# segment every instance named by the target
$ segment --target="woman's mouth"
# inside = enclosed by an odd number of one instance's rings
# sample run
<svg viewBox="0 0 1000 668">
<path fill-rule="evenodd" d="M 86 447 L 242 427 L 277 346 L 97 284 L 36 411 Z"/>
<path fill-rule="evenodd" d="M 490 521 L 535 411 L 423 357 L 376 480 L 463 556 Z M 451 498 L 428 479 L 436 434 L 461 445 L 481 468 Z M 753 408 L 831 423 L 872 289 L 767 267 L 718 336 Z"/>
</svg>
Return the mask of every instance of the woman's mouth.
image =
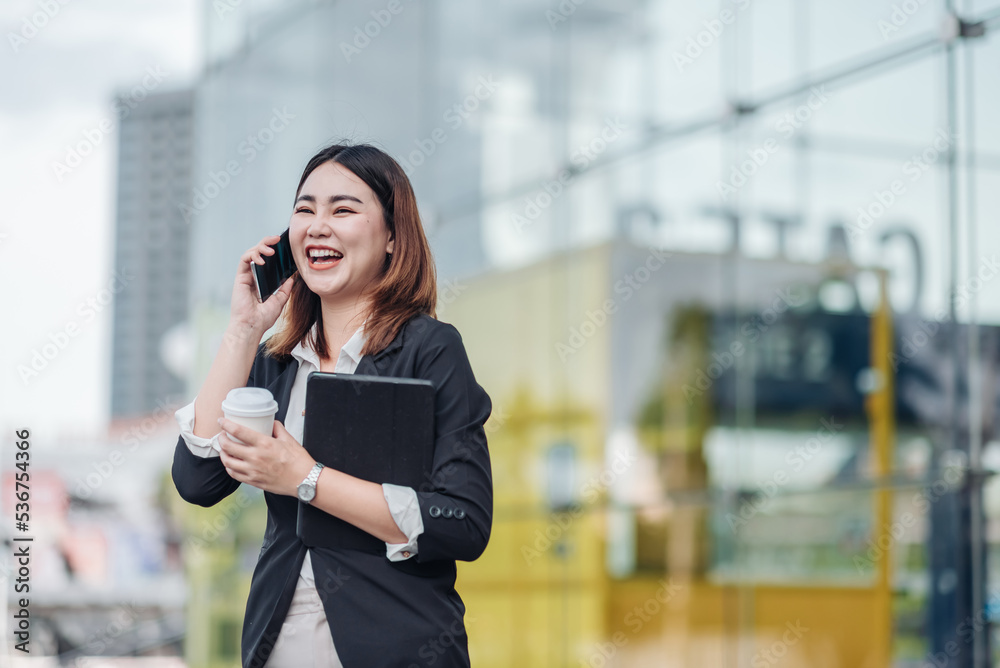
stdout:
<svg viewBox="0 0 1000 668">
<path fill-rule="evenodd" d="M 308 255 L 308 260 L 310 268 L 317 270 L 325 270 L 335 267 L 343 258 L 342 254 L 337 252 L 325 251 L 311 251 Z"/>
</svg>

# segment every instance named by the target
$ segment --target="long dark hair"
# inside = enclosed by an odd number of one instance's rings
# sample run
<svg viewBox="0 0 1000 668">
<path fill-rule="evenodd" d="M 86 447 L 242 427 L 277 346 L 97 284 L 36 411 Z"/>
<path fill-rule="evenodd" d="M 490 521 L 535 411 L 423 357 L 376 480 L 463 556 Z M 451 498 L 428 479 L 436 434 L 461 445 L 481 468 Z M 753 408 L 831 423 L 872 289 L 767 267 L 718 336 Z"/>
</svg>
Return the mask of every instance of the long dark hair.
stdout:
<svg viewBox="0 0 1000 668">
<path fill-rule="evenodd" d="M 372 305 L 365 328 L 366 343 L 361 351 L 362 355 L 374 354 L 383 349 L 394 339 L 402 325 L 414 315 L 424 313 L 436 318 L 436 272 L 433 259 L 419 215 L 415 195 L 409 180 L 397 162 L 385 152 L 369 144 L 338 143 L 323 148 L 308 161 L 295 194 L 296 200 L 308 176 L 318 167 L 327 162 L 339 163 L 367 184 L 378 198 L 385 223 L 394 240 L 393 252 L 386 255 L 382 271 L 373 292 Z M 322 324 L 321 298 L 310 289 L 296 271 L 289 299 L 282 312 L 283 326 L 264 343 L 267 354 L 281 357 L 289 355 L 296 345 L 304 340 L 314 323 L 319 323 L 312 346 L 321 359 L 331 358 L 331 353 Z"/>
</svg>

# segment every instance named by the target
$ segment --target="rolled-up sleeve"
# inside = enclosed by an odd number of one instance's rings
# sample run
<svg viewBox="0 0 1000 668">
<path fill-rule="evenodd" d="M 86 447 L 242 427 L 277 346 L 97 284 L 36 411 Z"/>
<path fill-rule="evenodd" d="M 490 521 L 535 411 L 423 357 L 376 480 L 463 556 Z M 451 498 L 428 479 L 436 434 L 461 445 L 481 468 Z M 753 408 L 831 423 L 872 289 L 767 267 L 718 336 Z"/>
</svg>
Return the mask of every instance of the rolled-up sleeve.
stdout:
<svg viewBox="0 0 1000 668">
<path fill-rule="evenodd" d="M 195 418 L 195 399 L 191 403 L 175 411 L 175 417 L 180 429 L 180 435 L 190 452 L 196 456 L 206 458 L 220 456 L 220 446 L 218 440 L 221 430 L 210 438 L 199 437 L 193 434 L 193 429 Z"/>
<path fill-rule="evenodd" d="M 190 405 L 182 408 L 175 412 L 175 417 L 181 429 L 181 433 L 176 443 L 171 471 L 171 477 L 181 498 L 190 503 L 205 507 L 211 507 L 239 488 L 241 483 L 230 476 L 226 470 L 218 451 L 218 433 L 210 439 L 198 437 L 192 433 L 194 420 L 194 400 Z M 258 346 L 257 352 L 248 377 L 246 387 L 257 387 L 256 370 L 264 348 L 263 343 Z"/>
<path fill-rule="evenodd" d="M 401 561 L 411 558 L 417 554 L 417 538 L 423 531 L 423 524 L 416 492 L 412 487 L 383 483 L 383 494 L 388 504 L 390 512 L 400 531 L 406 535 L 408 542 L 400 543 L 392 543 L 386 542 L 386 556 L 391 561 Z"/>
<path fill-rule="evenodd" d="M 488 543 L 492 528 L 493 496 L 492 473 L 484 426 L 492 411 L 491 398 L 476 381 L 460 333 L 452 324 L 443 323 L 422 345 L 416 364 L 417 377 L 431 381 L 435 388 L 435 446 L 431 477 L 416 490 L 424 530 L 418 538 L 417 562 L 441 559 L 473 561 L 483 553 Z"/>
</svg>

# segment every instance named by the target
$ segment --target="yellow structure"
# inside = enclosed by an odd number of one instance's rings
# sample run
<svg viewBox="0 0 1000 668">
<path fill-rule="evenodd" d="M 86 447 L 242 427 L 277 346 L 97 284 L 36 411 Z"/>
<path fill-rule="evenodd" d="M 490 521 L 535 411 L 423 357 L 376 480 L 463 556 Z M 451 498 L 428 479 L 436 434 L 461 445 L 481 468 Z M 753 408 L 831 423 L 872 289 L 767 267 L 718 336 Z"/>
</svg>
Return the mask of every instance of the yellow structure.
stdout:
<svg viewBox="0 0 1000 668">
<path fill-rule="evenodd" d="M 705 489 L 701 441 L 712 415 L 704 404 L 682 405 L 679 386 L 664 388 L 663 427 L 658 434 L 638 428 L 635 410 L 621 411 L 630 384 L 647 383 L 626 360 L 647 358 L 653 374 L 672 373 L 658 365 L 657 349 L 671 328 L 659 326 L 660 337 L 649 335 L 650 323 L 667 320 L 670 310 L 695 304 L 722 309 L 732 304 L 726 285 L 746 286 L 745 303 L 753 307 L 756 289 L 769 299 L 774 285 L 817 284 L 829 268 L 814 265 L 744 260 L 734 269 L 735 258 L 673 254 L 669 257 L 622 241 L 612 241 L 507 271 L 498 271 L 460 282 L 455 299 L 440 308 L 439 317 L 460 329 L 477 378 L 493 399 L 494 411 L 487 425 L 495 489 L 494 526 L 488 550 L 476 563 L 459 562 L 458 590 L 466 602 L 472 664 L 481 668 L 580 666 L 756 666 L 882 668 L 890 665 L 891 605 L 888 553 L 880 558 L 875 582 L 801 585 L 712 579 L 698 544 L 706 521 L 704 508 L 662 502 L 645 509 L 650 516 L 667 516 L 658 540 L 674 535 L 662 549 L 661 571 L 635 569 L 623 576 L 614 573 L 615 542 L 634 540 L 642 511 L 626 514 L 625 529 L 614 491 L 619 477 L 608 446 L 618 422 L 633 420 L 644 448 L 661 447 L 642 461 L 660 461 L 667 491 Z M 881 272 L 881 304 L 871 318 L 872 366 L 881 380 L 868 397 L 868 423 L 877 476 L 889 473 L 892 435 L 891 321 Z M 546 451 L 558 443 L 573 443 L 579 456 L 575 483 L 582 505 L 551 513 L 546 502 Z M 873 493 L 875 526 L 888 525 L 890 492 Z M 689 342 L 708 338 L 693 320 Z M 642 476 L 631 476 L 627 484 L 640 486 Z M 669 368 L 682 374 L 683 358 Z"/>
</svg>

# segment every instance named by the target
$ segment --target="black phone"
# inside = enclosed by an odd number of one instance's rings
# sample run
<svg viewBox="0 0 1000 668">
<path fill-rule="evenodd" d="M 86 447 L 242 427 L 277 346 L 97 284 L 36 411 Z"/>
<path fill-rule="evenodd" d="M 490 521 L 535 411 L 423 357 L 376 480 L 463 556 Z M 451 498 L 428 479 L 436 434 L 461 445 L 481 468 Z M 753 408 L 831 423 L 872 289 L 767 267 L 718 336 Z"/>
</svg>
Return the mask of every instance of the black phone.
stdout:
<svg viewBox="0 0 1000 668">
<path fill-rule="evenodd" d="M 253 274 L 257 291 L 258 301 L 263 302 L 281 287 L 285 280 L 294 274 L 297 269 L 292 253 L 289 238 L 289 230 L 285 229 L 276 245 L 268 245 L 277 251 L 271 255 L 262 255 L 264 262 L 263 266 L 253 263 Z"/>
</svg>

